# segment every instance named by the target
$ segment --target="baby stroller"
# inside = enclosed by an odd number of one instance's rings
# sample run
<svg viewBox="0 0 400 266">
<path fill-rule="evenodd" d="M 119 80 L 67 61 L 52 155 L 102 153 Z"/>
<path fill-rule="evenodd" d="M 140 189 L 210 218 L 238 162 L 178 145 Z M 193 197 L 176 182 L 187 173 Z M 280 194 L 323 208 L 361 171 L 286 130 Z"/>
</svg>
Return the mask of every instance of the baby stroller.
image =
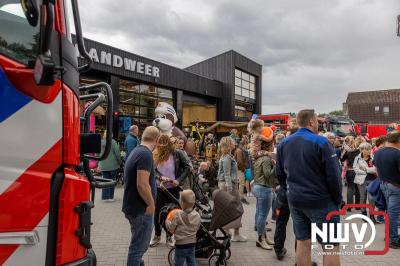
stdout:
<svg viewBox="0 0 400 266">
<path fill-rule="evenodd" d="M 208 259 L 210 265 L 227 265 L 227 261 L 231 257 L 230 242 L 231 236 L 224 231 L 223 227 L 238 218 L 243 214 L 243 208 L 236 206 L 242 206 L 237 204 L 237 198 L 229 193 L 221 190 L 214 193 L 214 206 L 210 215 L 209 211 L 205 208 L 196 200 L 195 207 L 201 217 L 201 222 L 200 227 L 197 233 L 197 239 L 195 251 L 196 258 Z M 169 204 L 162 209 L 159 218 L 162 225 L 165 226 L 165 218 L 172 209 L 180 208 L 178 204 Z M 171 266 L 174 266 L 175 248 L 172 248 L 168 255 L 168 261 Z M 165 192 L 178 203 L 180 202 L 165 189 Z"/>
<path fill-rule="evenodd" d="M 121 165 L 120 166 L 120 167 L 117 172 L 116 179 L 117 184 L 119 184 L 123 186 L 124 184 L 124 172 L 125 158 L 121 157 L 122 161 Z"/>
</svg>

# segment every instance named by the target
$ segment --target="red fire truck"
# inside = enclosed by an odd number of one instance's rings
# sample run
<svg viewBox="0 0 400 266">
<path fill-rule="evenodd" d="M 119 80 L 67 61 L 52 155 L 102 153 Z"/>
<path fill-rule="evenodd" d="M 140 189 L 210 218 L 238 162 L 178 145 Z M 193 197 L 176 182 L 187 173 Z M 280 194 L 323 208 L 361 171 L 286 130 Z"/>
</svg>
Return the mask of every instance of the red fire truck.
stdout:
<svg viewBox="0 0 400 266">
<path fill-rule="evenodd" d="M 360 122 L 356 125 L 355 129 L 356 128 L 357 135 L 361 135 L 366 136 L 371 139 L 386 135 L 389 131 L 394 130 L 400 130 L 400 125 L 394 123 L 392 124 L 370 124 L 367 122 Z"/>
<path fill-rule="evenodd" d="M 105 82 L 83 87 L 79 87 L 79 74 L 89 68 L 91 60 L 84 47 L 80 23 L 77 0 L 1 0 L 0 5 L 0 254 L 0 265 L 96 265 L 96 259 L 90 243 L 91 210 L 94 198 L 94 187 L 110 187 L 115 183 L 93 178 L 89 168 L 89 159 L 100 160 L 108 156 L 111 143 L 111 135 L 106 135 L 106 146 L 104 152 L 99 155 L 101 139 L 99 135 L 89 133 L 89 115 L 100 104 L 107 103 L 107 132 L 112 132 L 112 106 L 113 100 L 110 86 Z M 68 20 L 67 9 L 72 11 L 74 20 L 77 44 L 80 54 L 88 62 L 84 65 L 78 66 L 76 50 L 72 42 Z M 81 117 L 79 111 L 79 100 L 92 101 Z"/>
<path fill-rule="evenodd" d="M 257 117 L 258 119 L 262 120 L 267 124 L 271 125 L 275 125 L 277 127 L 282 130 L 287 130 L 289 126 L 289 123 L 292 117 L 292 114 L 288 113 L 283 113 L 281 114 L 277 114 L 261 115 Z"/>
</svg>

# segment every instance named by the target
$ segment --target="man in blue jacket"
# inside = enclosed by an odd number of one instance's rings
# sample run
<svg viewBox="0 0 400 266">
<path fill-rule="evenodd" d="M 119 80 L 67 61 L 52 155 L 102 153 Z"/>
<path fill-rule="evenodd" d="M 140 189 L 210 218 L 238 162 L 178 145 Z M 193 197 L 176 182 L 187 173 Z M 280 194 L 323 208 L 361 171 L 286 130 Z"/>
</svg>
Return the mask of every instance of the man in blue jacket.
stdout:
<svg viewBox="0 0 400 266">
<path fill-rule="evenodd" d="M 129 133 L 125 140 L 124 144 L 126 153 L 126 157 L 124 158 L 128 158 L 129 155 L 133 149 L 140 145 L 140 141 L 138 137 L 139 131 L 138 127 L 136 125 L 132 125 L 129 130 Z"/>
<path fill-rule="evenodd" d="M 332 146 L 326 138 L 317 135 L 318 129 L 318 123 L 317 116 L 313 110 L 301 110 L 297 116 L 297 122 L 300 129 L 294 134 L 285 139 L 277 148 L 277 156 L 276 175 L 281 186 L 287 190 L 287 196 L 297 242 L 296 261 L 298 266 L 307 266 L 311 265 L 311 223 L 315 223 L 322 229 L 322 223 L 336 223 L 340 221 L 337 216 L 326 222 L 326 216 L 329 212 L 337 210 L 342 201 L 342 193 L 341 172 L 336 153 Z M 338 255 L 324 255 L 324 265 L 340 265 L 340 259 Z M 335 248 L 327 251 L 335 252 L 339 252 L 339 246 L 336 244 Z M 328 243 L 322 244 L 331 244 L 328 238 Z"/>
</svg>

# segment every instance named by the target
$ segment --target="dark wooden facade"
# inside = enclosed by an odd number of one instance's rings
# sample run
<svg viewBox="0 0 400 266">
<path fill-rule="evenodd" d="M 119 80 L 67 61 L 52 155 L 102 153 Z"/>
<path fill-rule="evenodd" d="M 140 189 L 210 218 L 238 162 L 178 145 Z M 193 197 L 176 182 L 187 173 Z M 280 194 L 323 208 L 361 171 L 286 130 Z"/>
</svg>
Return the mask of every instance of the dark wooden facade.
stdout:
<svg viewBox="0 0 400 266">
<path fill-rule="evenodd" d="M 394 89 L 392 90 L 369 91 L 363 92 L 355 92 L 349 93 L 345 104 L 345 108 L 349 117 L 356 122 L 366 122 L 374 124 L 400 123 L 400 89 Z"/>
<path fill-rule="evenodd" d="M 182 121 L 182 103 L 188 98 L 193 99 L 197 98 L 197 102 L 203 102 L 212 103 L 217 105 L 217 116 L 218 120 L 226 120 L 231 121 L 235 120 L 234 72 L 236 68 L 256 76 L 256 100 L 248 99 L 239 99 L 255 105 L 254 113 L 261 113 L 261 104 L 262 66 L 259 64 L 232 50 L 216 56 L 184 69 L 180 69 L 160 62 L 115 48 L 89 39 L 85 39 L 86 50 L 90 53 L 94 49 L 97 54 L 97 61 L 93 62 L 92 68 L 85 76 L 109 82 L 112 87 L 115 99 L 114 111 L 118 111 L 119 106 L 118 93 L 120 79 L 126 79 L 141 83 L 168 88 L 173 90 L 175 106 L 180 121 Z M 101 61 L 101 52 L 117 56 L 159 68 L 159 73 L 158 77 L 143 74 L 136 71 L 127 70 L 124 66 L 120 67 L 115 67 L 112 61 L 109 65 Z M 82 58 L 79 62 L 83 63 Z"/>
<path fill-rule="evenodd" d="M 186 68 L 185 69 L 191 72 L 213 79 L 221 81 L 223 85 L 222 89 L 223 93 L 223 97 L 220 101 L 222 112 L 220 112 L 219 120 L 233 120 L 234 116 L 235 97 L 237 100 L 251 103 L 255 105 L 254 113 L 259 114 L 261 113 L 262 105 L 261 98 L 262 100 L 262 65 L 261 65 L 242 55 L 232 50 L 226 52 Z M 234 82 L 235 76 L 234 72 L 235 68 L 239 69 L 256 77 L 256 100 L 249 99 L 236 96 L 235 95 Z"/>
</svg>

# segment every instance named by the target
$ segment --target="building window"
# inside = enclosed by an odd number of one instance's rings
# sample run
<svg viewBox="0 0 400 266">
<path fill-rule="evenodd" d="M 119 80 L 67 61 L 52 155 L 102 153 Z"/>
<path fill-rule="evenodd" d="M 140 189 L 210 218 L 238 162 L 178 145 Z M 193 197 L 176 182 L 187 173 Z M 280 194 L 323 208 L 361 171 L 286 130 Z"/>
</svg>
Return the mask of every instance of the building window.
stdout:
<svg viewBox="0 0 400 266">
<path fill-rule="evenodd" d="M 242 117 L 247 117 L 247 115 L 246 108 L 245 108 L 241 106 L 235 106 L 235 117 L 239 117 L 244 118 Z"/>
<path fill-rule="evenodd" d="M 159 102 L 167 102 L 173 106 L 174 103 L 172 90 L 167 89 L 145 84 L 141 84 L 134 82 L 120 79 L 119 98 L 119 106 L 120 120 L 128 120 L 132 123 L 138 125 L 142 129 L 151 124 L 155 117 L 155 109 Z M 119 131 L 126 131 L 127 126 L 125 129 Z"/>
<path fill-rule="evenodd" d="M 255 87 L 256 89 L 255 82 L 255 76 L 249 74 L 240 70 L 236 69 L 235 70 L 235 94 L 241 96 L 252 99 L 255 99 L 256 95 L 255 94 Z"/>
<path fill-rule="evenodd" d="M 253 113 L 253 107 L 255 107 L 251 104 L 235 101 L 235 117 L 240 118 L 245 118 L 250 119 Z"/>
<path fill-rule="evenodd" d="M 389 106 L 384 106 L 383 109 L 383 113 L 385 114 L 389 114 Z"/>
<path fill-rule="evenodd" d="M 379 106 L 375 106 L 374 110 L 375 108 L 375 112 L 379 112 L 380 108 Z"/>
</svg>

